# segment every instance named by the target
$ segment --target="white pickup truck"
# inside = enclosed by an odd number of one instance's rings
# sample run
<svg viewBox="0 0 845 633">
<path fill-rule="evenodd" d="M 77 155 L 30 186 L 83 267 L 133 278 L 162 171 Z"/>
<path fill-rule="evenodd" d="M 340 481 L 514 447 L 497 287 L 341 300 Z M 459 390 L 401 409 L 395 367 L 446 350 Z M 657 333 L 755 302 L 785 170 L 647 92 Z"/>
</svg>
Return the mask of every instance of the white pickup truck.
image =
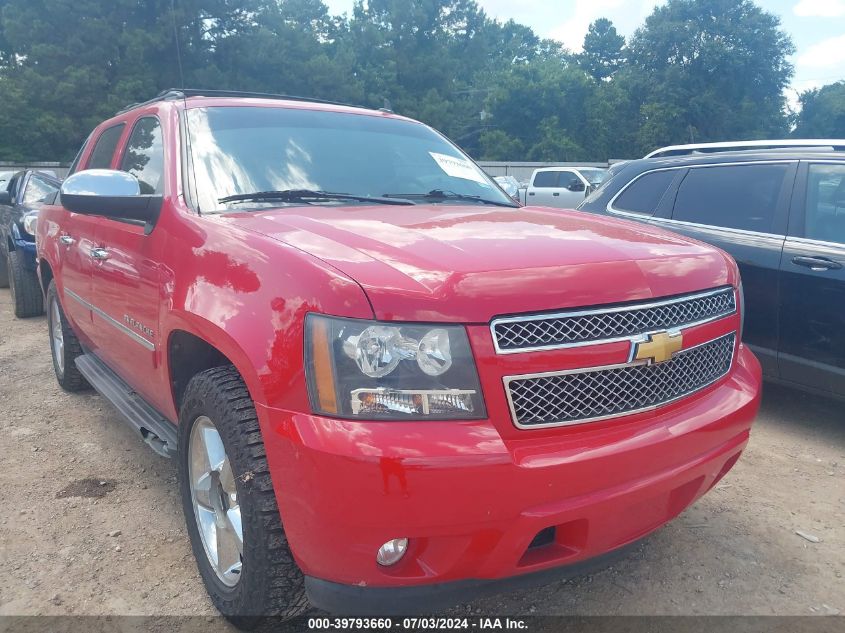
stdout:
<svg viewBox="0 0 845 633">
<path fill-rule="evenodd" d="M 574 209 L 591 191 L 599 186 L 607 174 L 607 169 L 592 167 L 549 167 L 535 170 L 525 194 L 525 199 L 521 202 L 535 206 L 547 206 L 561 208 Z"/>
</svg>

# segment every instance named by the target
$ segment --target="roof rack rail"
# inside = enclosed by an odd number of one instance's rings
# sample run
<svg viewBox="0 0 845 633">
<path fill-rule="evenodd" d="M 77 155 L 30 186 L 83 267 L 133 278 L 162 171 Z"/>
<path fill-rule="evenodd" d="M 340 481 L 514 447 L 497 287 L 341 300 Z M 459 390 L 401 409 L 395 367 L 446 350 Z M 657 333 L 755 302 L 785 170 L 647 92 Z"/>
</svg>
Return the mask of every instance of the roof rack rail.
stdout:
<svg viewBox="0 0 845 633">
<path fill-rule="evenodd" d="M 360 108 L 365 108 L 365 106 L 356 105 L 334 101 L 308 97 L 245 91 L 188 89 L 166 89 L 153 98 L 143 102 L 131 104 L 120 110 L 117 114 L 121 114 L 139 107 L 163 101 L 182 99 L 190 97 L 230 97 L 253 98 L 294 101 Z"/>
<path fill-rule="evenodd" d="M 722 152 L 779 150 L 784 149 L 792 149 L 817 150 L 821 148 L 826 151 L 845 152 L 845 139 L 775 139 L 767 140 L 735 141 L 667 146 L 653 151 L 643 158 L 660 158 Z"/>
</svg>

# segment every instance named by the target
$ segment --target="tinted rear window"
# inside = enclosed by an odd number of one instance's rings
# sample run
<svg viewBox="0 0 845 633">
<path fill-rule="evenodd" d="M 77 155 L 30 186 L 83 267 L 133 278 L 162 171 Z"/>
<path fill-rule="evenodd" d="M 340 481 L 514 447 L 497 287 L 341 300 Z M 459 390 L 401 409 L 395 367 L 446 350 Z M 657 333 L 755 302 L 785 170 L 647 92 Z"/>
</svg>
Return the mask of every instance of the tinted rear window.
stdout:
<svg viewBox="0 0 845 633">
<path fill-rule="evenodd" d="M 809 168 L 806 205 L 805 226 L 805 237 L 817 240 L 845 244 L 845 164 L 812 164 Z"/>
<path fill-rule="evenodd" d="M 534 176 L 533 186 L 536 187 L 549 188 L 558 186 L 558 178 L 559 172 L 551 171 L 544 172 L 539 172 Z"/>
<path fill-rule="evenodd" d="M 674 207 L 673 218 L 687 222 L 767 233 L 772 231 L 777 204 L 784 178 L 788 168 L 788 164 L 764 164 L 759 165 L 724 166 L 690 169 L 680 186 Z"/>
<path fill-rule="evenodd" d="M 98 139 L 89 159 L 87 165 L 87 169 L 108 169 L 111 165 L 117 144 L 123 132 L 124 124 L 120 124 L 104 130 Z"/>
<path fill-rule="evenodd" d="M 631 183 L 613 203 L 613 209 L 640 214 L 651 215 L 655 212 L 663 197 L 677 174 L 674 170 L 647 173 Z"/>
</svg>

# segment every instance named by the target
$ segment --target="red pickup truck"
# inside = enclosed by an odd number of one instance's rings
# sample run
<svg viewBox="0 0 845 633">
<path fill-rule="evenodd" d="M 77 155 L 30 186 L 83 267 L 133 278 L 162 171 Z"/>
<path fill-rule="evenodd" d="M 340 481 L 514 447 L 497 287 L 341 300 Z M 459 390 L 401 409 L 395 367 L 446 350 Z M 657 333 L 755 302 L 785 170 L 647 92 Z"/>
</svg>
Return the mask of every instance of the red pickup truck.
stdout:
<svg viewBox="0 0 845 633">
<path fill-rule="evenodd" d="M 176 458 L 188 531 L 201 574 L 216 607 L 243 627 L 255 616 L 296 614 L 308 604 L 347 613 L 408 613 L 434 609 L 551 569 L 567 575 L 655 530 L 704 494 L 734 465 L 746 444 L 759 403 L 761 368 L 742 342 L 742 290 L 735 262 L 715 248 L 644 225 L 557 210 L 519 206 L 456 147 L 431 128 L 393 113 L 312 101 L 174 90 L 122 112 L 93 130 L 55 200 L 43 207 L 37 225 L 37 245 L 55 374 L 69 392 L 92 386 L 111 401 L 153 449 Z"/>
</svg>

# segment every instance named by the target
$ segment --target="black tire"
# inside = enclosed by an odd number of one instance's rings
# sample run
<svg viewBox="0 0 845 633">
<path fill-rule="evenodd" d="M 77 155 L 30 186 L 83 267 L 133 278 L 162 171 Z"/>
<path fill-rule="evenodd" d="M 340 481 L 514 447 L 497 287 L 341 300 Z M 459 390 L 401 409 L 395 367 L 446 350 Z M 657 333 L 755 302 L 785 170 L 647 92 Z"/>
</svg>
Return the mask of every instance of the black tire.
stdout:
<svg viewBox="0 0 845 633">
<path fill-rule="evenodd" d="M 7 251 L 8 247 L 1 233 L 0 234 L 0 288 L 5 288 L 9 287 L 9 279 L 7 263 Z"/>
<path fill-rule="evenodd" d="M 302 613 L 309 607 L 304 588 L 304 578 L 289 549 L 268 468 L 265 450 L 254 406 L 240 374 L 231 365 L 203 371 L 192 378 L 186 390 L 179 417 L 178 467 L 180 491 L 189 536 L 199 571 L 215 607 L 236 626 L 243 629 L 254 629 L 267 617 L 286 620 Z M 219 434 L 232 469 L 241 515 L 243 543 L 241 576 L 233 588 L 221 582 L 206 554 L 198 529 L 189 479 L 190 439 L 193 425 L 203 416 L 209 418 Z"/>
<path fill-rule="evenodd" d="M 27 269 L 24 264 L 24 254 L 18 250 L 7 252 L 7 267 L 10 291 L 13 302 L 15 316 L 19 318 L 26 318 L 40 316 L 44 310 L 43 296 L 37 275 L 35 271 Z"/>
<path fill-rule="evenodd" d="M 79 371 L 75 364 L 75 359 L 84 353 L 81 345 L 66 318 L 59 299 L 57 288 L 54 281 L 51 281 L 47 293 L 47 313 L 48 333 L 54 370 L 57 381 L 64 390 L 70 392 L 78 392 L 89 388 L 89 384 Z M 61 363 L 57 356 L 57 350 L 54 344 L 54 322 L 55 314 L 53 308 L 55 304 L 58 315 L 64 344 L 62 348 Z"/>
</svg>

